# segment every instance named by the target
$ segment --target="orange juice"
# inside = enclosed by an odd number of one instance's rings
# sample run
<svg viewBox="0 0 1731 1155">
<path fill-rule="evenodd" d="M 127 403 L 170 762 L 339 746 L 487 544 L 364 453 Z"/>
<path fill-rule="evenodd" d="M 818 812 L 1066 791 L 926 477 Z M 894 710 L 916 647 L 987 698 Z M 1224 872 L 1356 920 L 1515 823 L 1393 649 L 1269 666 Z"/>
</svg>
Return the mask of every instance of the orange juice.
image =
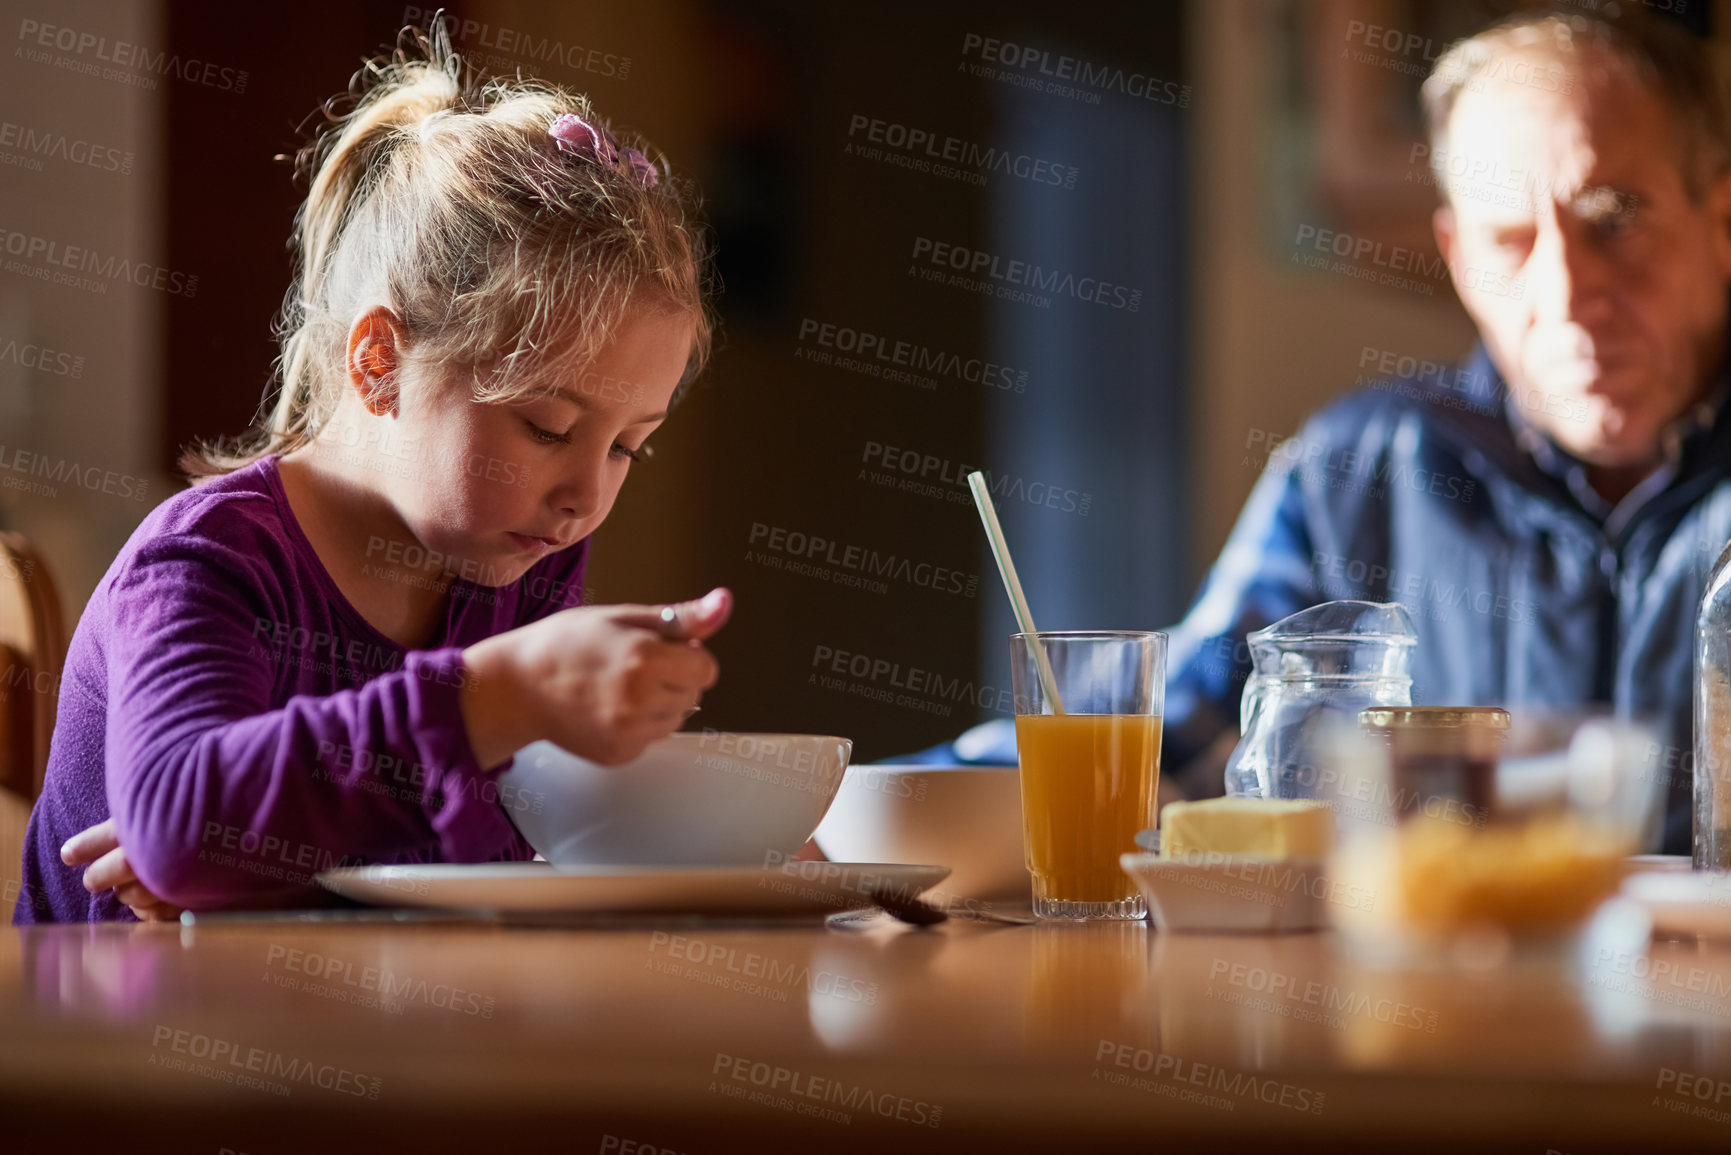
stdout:
<svg viewBox="0 0 1731 1155">
<path fill-rule="evenodd" d="M 1138 896 L 1137 885 L 1120 869 L 1119 854 L 1135 850 L 1134 834 L 1154 826 L 1161 739 L 1161 717 L 1153 715 L 1023 715 L 1016 718 L 1023 805 L 1026 862 L 1035 879 L 1036 895 L 1066 902 L 1118 902 Z"/>
</svg>

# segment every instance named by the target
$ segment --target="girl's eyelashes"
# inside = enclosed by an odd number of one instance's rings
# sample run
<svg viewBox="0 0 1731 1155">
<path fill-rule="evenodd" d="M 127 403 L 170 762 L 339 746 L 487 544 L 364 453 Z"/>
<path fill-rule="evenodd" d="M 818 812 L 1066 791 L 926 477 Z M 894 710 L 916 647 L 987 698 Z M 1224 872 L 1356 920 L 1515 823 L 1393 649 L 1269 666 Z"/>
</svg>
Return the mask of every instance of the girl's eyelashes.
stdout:
<svg viewBox="0 0 1731 1155">
<path fill-rule="evenodd" d="M 525 419 L 525 424 L 536 442 L 546 445 L 569 445 L 573 441 L 570 432 L 561 433 L 543 428 Z M 643 462 L 653 456 L 653 450 L 647 444 L 634 449 L 615 441 L 610 449 L 610 455 L 616 458 L 628 459 L 634 462 Z"/>
<path fill-rule="evenodd" d="M 525 420 L 525 423 L 534 439 L 541 444 L 570 444 L 571 438 L 569 433 L 559 433 L 539 427 L 534 422 Z"/>
</svg>

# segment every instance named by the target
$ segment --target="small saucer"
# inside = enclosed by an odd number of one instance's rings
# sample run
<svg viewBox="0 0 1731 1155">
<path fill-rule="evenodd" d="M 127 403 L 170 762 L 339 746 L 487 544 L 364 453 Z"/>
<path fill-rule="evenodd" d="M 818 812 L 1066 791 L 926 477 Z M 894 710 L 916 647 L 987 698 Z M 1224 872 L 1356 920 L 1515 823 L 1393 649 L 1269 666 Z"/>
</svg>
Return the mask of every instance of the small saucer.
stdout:
<svg viewBox="0 0 1731 1155">
<path fill-rule="evenodd" d="M 1228 932 L 1271 933 L 1315 930 L 1327 925 L 1325 910 L 1330 889 L 1323 859 L 1274 860 L 1212 856 L 1200 861 L 1173 860 L 1146 853 L 1123 853 L 1119 859 L 1124 870 L 1137 883 L 1148 902 L 1150 919 L 1161 931 L 1203 933 Z"/>
<path fill-rule="evenodd" d="M 1622 884 L 1622 896 L 1642 907 L 1652 919 L 1654 933 L 1662 937 L 1681 937 L 1700 936 L 1723 939 L 1731 937 L 1731 873 L 1715 871 L 1654 871 L 1631 875 Z"/>
</svg>

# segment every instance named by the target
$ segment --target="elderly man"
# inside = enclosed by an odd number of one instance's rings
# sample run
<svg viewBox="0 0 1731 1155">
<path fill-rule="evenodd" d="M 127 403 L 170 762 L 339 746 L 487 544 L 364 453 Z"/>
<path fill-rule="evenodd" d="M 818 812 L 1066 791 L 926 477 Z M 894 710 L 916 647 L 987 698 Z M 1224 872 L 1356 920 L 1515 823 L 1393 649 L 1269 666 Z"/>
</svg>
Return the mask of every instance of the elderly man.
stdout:
<svg viewBox="0 0 1731 1155">
<path fill-rule="evenodd" d="M 1708 62 L 1684 31 L 1656 20 L 1575 13 L 1523 13 L 1451 48 L 1423 86 L 1443 202 L 1433 216 L 1436 240 L 1483 342 L 1462 368 L 1342 398 L 1307 422 L 1295 452 L 1275 453 L 1187 618 L 1173 631 L 1164 758 L 1188 794 L 1219 793 L 1219 759 L 1196 757 L 1235 732 L 1250 631 L 1317 602 L 1341 597 L 1405 602 L 1418 625 L 1414 701 L 1433 704 L 1606 705 L 1659 722 L 1668 746 L 1654 752 L 1654 770 L 1671 780 L 1664 849 L 1688 852 L 1694 621 L 1707 574 L 1731 536 L 1731 416 L 1725 412 L 1728 287 L 1731 267 L 1731 129 Z M 918 760 L 1013 761 L 1014 730 L 1002 719 Z M 1486 175 L 1480 183 L 1448 179 L 1451 171 Z"/>
</svg>

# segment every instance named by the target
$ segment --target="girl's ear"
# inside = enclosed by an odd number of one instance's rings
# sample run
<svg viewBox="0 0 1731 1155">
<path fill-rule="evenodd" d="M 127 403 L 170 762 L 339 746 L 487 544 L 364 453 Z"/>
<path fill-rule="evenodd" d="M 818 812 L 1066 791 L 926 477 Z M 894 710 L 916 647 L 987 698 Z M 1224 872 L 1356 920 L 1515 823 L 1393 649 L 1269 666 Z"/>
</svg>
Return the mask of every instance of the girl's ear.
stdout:
<svg viewBox="0 0 1731 1155">
<path fill-rule="evenodd" d="M 397 369 L 400 363 L 402 331 L 400 321 L 389 309 L 376 305 L 363 314 L 351 328 L 348 345 L 348 378 L 365 408 L 375 416 L 396 416 L 398 406 Z"/>
<path fill-rule="evenodd" d="M 1455 217 L 1451 206 L 1444 204 L 1434 210 L 1432 219 L 1433 231 L 1439 252 L 1448 268 L 1453 271 L 1457 264 L 1456 243 L 1458 236 Z"/>
<path fill-rule="evenodd" d="M 1721 275 L 1731 281 L 1731 174 L 1725 174 L 1716 179 L 1709 191 L 1706 200 L 1714 228 L 1715 254 Z"/>
</svg>

